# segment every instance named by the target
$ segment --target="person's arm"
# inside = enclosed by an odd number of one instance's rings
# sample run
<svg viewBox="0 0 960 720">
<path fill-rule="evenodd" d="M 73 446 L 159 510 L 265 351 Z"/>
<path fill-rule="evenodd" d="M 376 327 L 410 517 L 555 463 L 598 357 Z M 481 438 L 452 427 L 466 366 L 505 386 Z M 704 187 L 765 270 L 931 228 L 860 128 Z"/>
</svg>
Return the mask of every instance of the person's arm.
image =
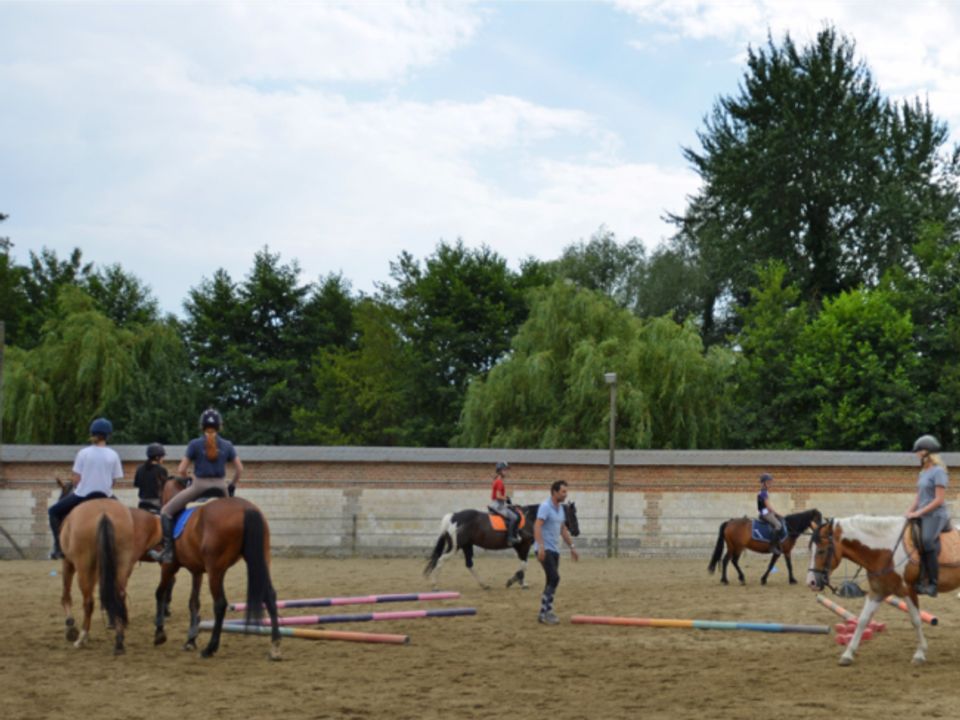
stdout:
<svg viewBox="0 0 960 720">
<path fill-rule="evenodd" d="M 503 483 L 496 483 L 494 487 L 494 500 L 505 500 L 506 498 L 505 487 Z"/>
<path fill-rule="evenodd" d="M 941 485 L 937 485 L 935 488 L 935 496 L 933 500 L 923 507 L 908 513 L 908 517 L 917 518 L 927 514 L 931 512 L 944 504 L 945 500 L 945 487 Z M 914 508 L 918 502 L 914 501 Z"/>
<path fill-rule="evenodd" d="M 913 518 L 917 516 L 914 513 L 918 505 L 919 501 L 919 493 L 914 497 L 913 501 L 908 509 L 904 515 L 908 518 Z"/>
<path fill-rule="evenodd" d="M 177 469 L 177 475 L 184 478 L 186 473 L 189 468 L 191 462 L 189 458 L 185 456 L 180 462 Z"/>
<path fill-rule="evenodd" d="M 774 515 L 778 515 L 777 514 L 772 505 L 769 499 L 769 497 L 768 497 L 764 499 L 765 505 L 765 506 L 769 512 L 773 513 Z"/>
<path fill-rule="evenodd" d="M 537 545 L 537 559 L 542 562 L 545 560 L 545 548 L 543 542 L 543 532 L 542 530 L 544 522 L 543 520 L 538 518 L 535 523 L 534 528 L 534 538 Z"/>
<path fill-rule="evenodd" d="M 579 556 L 575 548 L 574 543 L 565 524 L 561 528 L 561 535 L 565 543 L 570 550 L 572 559 L 577 562 Z"/>
<path fill-rule="evenodd" d="M 234 473 L 230 485 L 236 485 L 240 478 L 243 472 L 243 466 L 240 459 L 237 455 L 233 460 Z"/>
</svg>

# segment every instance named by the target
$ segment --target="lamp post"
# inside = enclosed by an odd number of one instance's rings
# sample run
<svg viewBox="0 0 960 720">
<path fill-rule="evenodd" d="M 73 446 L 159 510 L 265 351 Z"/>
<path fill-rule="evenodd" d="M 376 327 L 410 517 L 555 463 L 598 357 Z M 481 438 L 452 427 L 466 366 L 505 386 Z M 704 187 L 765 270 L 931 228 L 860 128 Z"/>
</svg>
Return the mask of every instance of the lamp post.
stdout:
<svg viewBox="0 0 960 720">
<path fill-rule="evenodd" d="M 607 538 L 607 556 L 612 558 L 613 548 L 613 540 L 612 536 L 613 526 L 613 508 L 614 486 L 616 415 L 616 398 L 617 376 L 615 372 L 604 373 L 604 379 L 610 389 L 610 412 L 609 435 L 609 460 Z"/>
</svg>

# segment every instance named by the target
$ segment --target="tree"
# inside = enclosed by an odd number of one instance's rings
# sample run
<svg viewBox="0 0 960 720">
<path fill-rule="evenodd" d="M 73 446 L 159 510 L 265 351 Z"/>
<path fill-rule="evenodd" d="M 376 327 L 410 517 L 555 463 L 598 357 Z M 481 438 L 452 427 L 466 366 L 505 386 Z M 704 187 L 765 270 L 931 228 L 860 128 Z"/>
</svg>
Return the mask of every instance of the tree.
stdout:
<svg viewBox="0 0 960 720">
<path fill-rule="evenodd" d="M 733 420 L 730 434 L 732 445 L 749 448 L 789 448 L 795 446 L 794 433 L 797 423 L 795 403 L 791 402 L 791 372 L 796 352 L 801 347 L 800 338 L 806 326 L 808 309 L 800 302 L 800 290 L 794 285 L 786 284 L 787 267 L 781 262 L 774 260 L 759 270 L 759 286 L 751 289 L 751 302 L 739 310 L 743 327 L 735 339 L 740 348 L 733 376 L 734 384 Z"/>
<path fill-rule="evenodd" d="M 604 296 L 560 281 L 549 288 L 535 290 L 529 316 L 514 338 L 510 354 L 493 368 L 486 379 L 477 376 L 468 387 L 458 445 L 482 447 L 602 448 L 608 444 L 608 407 L 604 372 L 618 372 L 617 441 L 622 447 L 658 447 L 691 448 L 720 446 L 725 430 L 726 393 L 724 385 L 732 360 L 726 351 L 715 349 L 705 353 L 696 329 L 662 317 L 643 322 Z"/>
<path fill-rule="evenodd" d="M 404 340 L 392 319 L 395 313 L 394 309 L 366 297 L 356 307 L 353 318 L 357 336 L 355 346 L 332 346 L 320 350 L 315 358 L 313 376 L 316 391 L 312 402 L 295 409 L 296 439 L 300 442 L 327 445 L 364 445 L 387 446 L 417 444 L 417 419 L 410 410 L 416 406 L 415 386 L 409 381 L 421 367 L 411 345 Z"/>
<path fill-rule="evenodd" d="M 417 426 L 410 439 L 417 445 L 446 446 L 456 432 L 467 384 L 471 376 L 485 374 L 509 347 L 510 339 L 525 316 L 526 306 L 515 275 L 508 270 L 504 259 L 486 247 L 471 251 L 459 241 L 452 245 L 441 242 L 434 253 L 421 264 L 405 251 L 391 266 L 391 275 L 396 285 L 381 287 L 381 299 L 395 309 L 397 328 L 417 359 L 416 366 L 407 380 L 412 386 L 411 421 Z"/>
<path fill-rule="evenodd" d="M 637 307 L 639 293 L 646 280 L 646 251 L 641 241 L 634 238 L 622 244 L 618 243 L 613 232 L 601 227 L 586 243 L 582 241 L 567 246 L 560 258 L 552 263 L 556 277 L 568 278 L 581 287 L 603 293 L 613 299 L 619 306 L 632 309 Z"/>
<path fill-rule="evenodd" d="M 18 343 L 21 347 L 32 348 L 40 342 L 43 327 L 46 322 L 54 317 L 58 309 L 58 298 L 61 288 L 68 286 L 80 287 L 93 268 L 92 263 L 83 263 L 81 250 L 75 247 L 68 259 L 61 261 L 54 250 L 43 248 L 39 255 L 31 251 L 29 265 L 25 268 L 21 279 L 23 292 L 26 297 L 29 310 L 19 325 L 20 335 Z"/>
<path fill-rule="evenodd" d="M 779 257 L 788 268 L 787 281 L 797 285 L 803 299 L 814 303 L 861 286 L 874 287 L 887 268 L 914 263 L 911 251 L 923 222 L 955 223 L 958 204 L 958 153 L 942 154 L 948 128 L 918 102 L 895 105 L 883 98 L 864 62 L 856 59 L 854 43 L 827 26 L 808 47 L 797 48 L 788 34 L 778 46 L 770 37 L 765 48 L 748 50 L 748 67 L 737 96 L 720 98 L 698 135 L 702 150 L 685 149 L 685 155 L 704 182 L 683 216 L 674 218 L 680 230 L 673 244 L 696 261 L 709 282 L 703 292 L 701 313 L 705 335 L 714 343 L 737 326 L 736 307 L 747 303 L 757 264 Z"/>
<path fill-rule="evenodd" d="M 869 450 L 901 450 L 910 446 L 922 422 L 924 401 L 912 382 L 919 360 L 912 343 L 913 327 L 909 313 L 896 309 L 887 292 L 877 289 L 852 291 L 825 301 L 822 311 L 801 332 L 791 370 L 792 398 L 797 425 L 795 438 L 802 447 L 824 449 Z"/>
<path fill-rule="evenodd" d="M 145 324 L 156 322 L 159 318 L 158 302 L 152 296 L 150 289 L 135 276 L 126 272 L 118 263 L 88 273 L 83 285 L 84 289 L 94 300 L 101 311 L 120 326 L 124 327 L 134 324 Z"/>
<path fill-rule="evenodd" d="M 24 269 L 16 265 L 11 254 L 13 244 L 8 237 L 0 237 L 0 318 L 5 324 L 5 335 L 4 344 L 9 345 L 15 345 L 19 343 L 22 333 L 22 327 L 25 318 L 29 312 L 28 300 L 23 290 L 23 281 Z M 0 214 L 0 223 L 7 219 L 8 215 Z"/>
</svg>

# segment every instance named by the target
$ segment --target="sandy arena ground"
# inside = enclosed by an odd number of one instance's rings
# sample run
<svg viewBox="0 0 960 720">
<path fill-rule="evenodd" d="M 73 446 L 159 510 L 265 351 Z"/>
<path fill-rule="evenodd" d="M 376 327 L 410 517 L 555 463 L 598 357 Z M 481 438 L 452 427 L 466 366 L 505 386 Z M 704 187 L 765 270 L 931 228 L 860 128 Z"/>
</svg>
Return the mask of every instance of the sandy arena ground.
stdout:
<svg viewBox="0 0 960 720">
<path fill-rule="evenodd" d="M 445 566 L 441 589 L 462 591 L 462 598 L 429 606 L 476 606 L 478 616 L 325 626 L 334 629 L 408 633 L 413 641 L 406 647 L 284 639 L 284 660 L 278 664 L 267 660 L 268 639 L 225 634 L 219 654 L 210 661 L 180 649 L 186 632 L 188 576 L 181 573 L 167 630 L 170 640 L 158 649 L 152 646 L 153 591 L 159 568 L 145 564 L 136 569 L 131 584 L 131 621 L 125 657 L 113 658 L 111 636 L 97 612 L 88 648 L 77 650 L 64 640 L 58 562 L 14 561 L 0 563 L 4 641 L 0 649 L 0 719 L 66 718 L 71 720 L 221 718 L 487 718 L 514 715 L 538 718 L 855 718 L 912 715 L 960 717 L 960 601 L 953 592 L 923 605 L 942 619 L 940 627 L 926 627 L 929 664 L 918 669 L 909 665 L 916 638 L 905 614 L 884 605 L 877 615 L 889 628 L 863 646 L 852 668 L 837 667 L 842 648 L 829 636 L 586 626 L 569 624 L 571 614 L 607 614 L 676 618 L 721 619 L 832 625 L 836 618 L 818 605 L 804 585 L 787 586 L 785 569 L 771 576 L 770 586 L 758 583 L 766 558 L 752 553 L 743 563 L 748 585 L 724 587 L 706 571 L 707 560 L 585 559 L 575 564 L 564 554 L 556 608 L 564 624 L 547 628 L 536 621 L 543 572 L 531 564 L 533 588 L 524 591 L 502 587 L 516 562 L 489 554 L 478 558 L 478 570 L 496 587 L 481 591 L 458 558 Z M 273 581 L 281 598 L 428 591 L 431 586 L 421 577 L 422 561 L 407 559 L 275 559 Z M 246 570 L 242 563 L 228 573 L 228 598 L 241 602 Z M 423 603 L 344 607 L 334 613 L 411 608 Z M 209 618 L 211 602 L 205 585 L 201 612 Z M 856 613 L 863 601 L 839 600 Z"/>
</svg>

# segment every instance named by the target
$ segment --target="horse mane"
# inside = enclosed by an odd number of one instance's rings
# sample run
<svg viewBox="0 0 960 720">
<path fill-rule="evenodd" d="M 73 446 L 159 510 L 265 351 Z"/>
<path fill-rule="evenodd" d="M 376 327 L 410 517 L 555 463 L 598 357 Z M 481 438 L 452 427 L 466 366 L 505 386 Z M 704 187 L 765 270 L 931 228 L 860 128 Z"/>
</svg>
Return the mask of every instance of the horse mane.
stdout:
<svg viewBox="0 0 960 720">
<path fill-rule="evenodd" d="M 787 515 L 784 518 L 790 536 L 796 537 L 810 528 L 811 523 L 815 517 L 822 517 L 820 511 L 815 508 Z"/>
<path fill-rule="evenodd" d="M 891 549 L 895 546 L 904 527 L 906 520 L 901 516 L 880 516 L 856 515 L 850 517 L 834 519 L 835 524 L 840 526 L 843 538 L 857 541 L 869 548 L 878 549 L 884 548 Z"/>
</svg>

